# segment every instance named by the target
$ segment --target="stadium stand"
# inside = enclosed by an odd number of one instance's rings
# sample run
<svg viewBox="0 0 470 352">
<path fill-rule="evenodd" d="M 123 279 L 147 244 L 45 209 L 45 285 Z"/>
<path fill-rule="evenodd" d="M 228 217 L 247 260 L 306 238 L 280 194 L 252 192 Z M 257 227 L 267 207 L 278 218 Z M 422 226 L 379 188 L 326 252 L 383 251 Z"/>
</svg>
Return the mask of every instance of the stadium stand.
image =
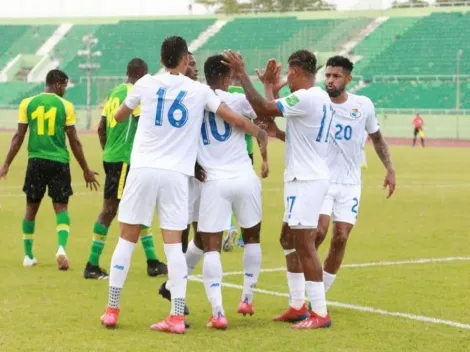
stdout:
<svg viewBox="0 0 470 352">
<path fill-rule="evenodd" d="M 356 45 L 349 54 L 359 58 L 354 74 L 363 79 L 356 93 L 368 95 L 375 101 L 378 108 L 406 108 L 455 109 L 456 73 L 456 56 L 459 49 L 470 54 L 470 41 L 467 36 L 470 25 L 470 13 L 456 12 L 439 12 L 413 17 L 391 17 Z M 112 23 L 75 24 L 54 48 L 50 55 L 70 77 L 72 85 L 66 96 L 78 106 L 86 104 L 85 72 L 79 69 L 79 64 L 85 60 L 77 55 L 78 50 L 83 49 L 82 37 L 91 33 L 99 39 L 99 43 L 92 49 L 101 51 L 103 56 L 93 58 L 102 68 L 94 74 L 98 76 L 115 77 L 107 81 L 92 81 L 92 105 L 99 105 L 106 96 L 106 91 L 125 74 L 125 65 L 132 57 L 139 56 L 147 61 L 152 72 L 160 70 L 159 46 L 162 40 L 169 35 L 182 35 L 190 43 L 216 21 L 216 17 L 207 19 L 170 19 L 162 20 L 150 19 L 134 21 L 124 20 Z M 335 18 L 335 13 L 331 12 L 324 18 L 310 19 L 306 17 L 284 16 L 272 17 L 266 16 L 228 18 L 227 23 L 195 52 L 200 66 L 207 56 L 229 48 L 241 51 L 244 55 L 248 70 L 254 74 L 254 69 L 263 67 L 268 58 L 274 57 L 285 63 L 289 54 L 300 48 L 308 48 L 317 52 L 320 59 L 336 53 L 351 39 L 375 19 L 370 17 Z M 19 54 L 33 55 L 54 31 L 58 25 L 0 25 L 0 70 Z M 25 96 L 42 91 L 43 84 L 25 82 L 25 72 L 0 83 L 0 105 L 17 104 Z M 461 108 L 470 108 L 470 84 L 466 81 L 461 82 Z M 461 59 L 461 74 L 470 73 L 470 60 Z M 447 75 L 445 79 L 431 78 L 437 75 Z M 383 76 L 393 76 L 388 78 L 376 79 Z M 263 90 L 258 81 L 257 88 Z"/>
</svg>

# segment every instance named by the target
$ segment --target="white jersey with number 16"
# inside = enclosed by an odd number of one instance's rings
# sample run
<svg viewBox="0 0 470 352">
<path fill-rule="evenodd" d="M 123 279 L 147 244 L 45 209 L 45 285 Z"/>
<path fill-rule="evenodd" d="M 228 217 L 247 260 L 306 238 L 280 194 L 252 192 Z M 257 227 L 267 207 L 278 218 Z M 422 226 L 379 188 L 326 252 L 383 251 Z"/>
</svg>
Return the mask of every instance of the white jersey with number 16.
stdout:
<svg viewBox="0 0 470 352">
<path fill-rule="evenodd" d="M 153 76 L 147 75 L 138 80 L 133 89 L 124 102 L 127 107 L 134 110 L 140 103 L 141 113 L 131 156 L 131 169 L 143 167 L 175 171 L 186 175 L 193 176 L 204 110 L 216 112 L 221 102 L 215 94 L 208 86 L 192 80 L 183 75 L 173 75 L 169 73 Z"/>
</svg>

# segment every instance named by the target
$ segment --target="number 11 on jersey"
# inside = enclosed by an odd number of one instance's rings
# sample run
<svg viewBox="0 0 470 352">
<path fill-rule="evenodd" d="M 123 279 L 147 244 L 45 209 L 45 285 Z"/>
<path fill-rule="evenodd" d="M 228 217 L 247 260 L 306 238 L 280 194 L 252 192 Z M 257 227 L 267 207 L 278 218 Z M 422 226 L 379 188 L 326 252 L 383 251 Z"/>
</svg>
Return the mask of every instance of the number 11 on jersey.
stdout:
<svg viewBox="0 0 470 352">
<path fill-rule="evenodd" d="M 55 133 L 55 123 L 57 111 L 57 107 L 53 107 L 46 112 L 44 106 L 38 106 L 35 111 L 32 112 L 31 117 L 33 120 L 37 119 L 37 135 L 44 135 L 45 124 L 45 120 L 49 121 L 48 122 L 48 135 L 52 137 Z"/>
</svg>

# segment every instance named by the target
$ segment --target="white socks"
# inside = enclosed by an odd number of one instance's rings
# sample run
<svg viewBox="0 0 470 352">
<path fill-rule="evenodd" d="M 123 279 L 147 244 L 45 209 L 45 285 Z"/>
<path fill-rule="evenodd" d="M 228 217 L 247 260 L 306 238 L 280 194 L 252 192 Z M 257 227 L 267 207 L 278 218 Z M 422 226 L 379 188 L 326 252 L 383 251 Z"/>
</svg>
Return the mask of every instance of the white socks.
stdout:
<svg viewBox="0 0 470 352">
<path fill-rule="evenodd" d="M 323 282 L 306 281 L 305 286 L 308 298 L 311 304 L 312 310 L 314 312 L 319 316 L 324 317 L 328 314 L 327 309 L 325 294 L 325 287 Z"/>
<path fill-rule="evenodd" d="M 244 286 L 241 301 L 245 301 L 248 303 L 252 303 L 253 299 L 253 290 L 256 286 L 261 268 L 261 258 L 262 260 L 261 245 L 258 243 L 254 244 L 245 244 L 244 249 L 243 263 L 244 271 Z"/>
<path fill-rule="evenodd" d="M 202 258 L 204 254 L 203 250 L 197 247 L 192 239 L 191 242 L 189 242 L 187 250 L 185 254 L 185 257 L 187 265 L 188 275 L 192 274 L 191 273 Z"/>
<path fill-rule="evenodd" d="M 183 315 L 185 302 L 187 283 L 187 269 L 185 257 L 182 251 L 182 246 L 181 242 L 176 244 L 164 244 L 164 250 L 167 258 L 168 274 L 168 280 L 167 287 L 171 293 L 171 315 Z"/>
<path fill-rule="evenodd" d="M 118 243 L 114 251 L 111 262 L 111 267 L 109 279 L 109 295 L 108 306 L 116 308 L 119 307 L 119 302 L 121 291 L 126 279 L 129 270 L 132 254 L 136 244 L 121 238 L 120 237 Z"/>
<path fill-rule="evenodd" d="M 287 277 L 290 296 L 289 301 L 290 306 L 298 310 L 305 304 L 305 294 L 306 286 L 305 277 L 303 273 L 295 273 L 287 272 Z"/>
<path fill-rule="evenodd" d="M 222 294 L 221 289 L 222 277 L 223 273 L 222 270 L 222 266 L 220 258 L 220 253 L 216 251 L 212 251 L 204 253 L 203 272 L 203 279 L 206 292 L 209 301 L 212 307 L 213 313 L 212 311 L 213 316 L 217 316 L 220 314 L 224 315 L 224 312 L 222 304 Z"/>
<path fill-rule="evenodd" d="M 336 278 L 336 274 L 331 274 L 324 271 L 323 272 L 323 279 L 325 291 L 326 294 L 332 285 Z"/>
</svg>

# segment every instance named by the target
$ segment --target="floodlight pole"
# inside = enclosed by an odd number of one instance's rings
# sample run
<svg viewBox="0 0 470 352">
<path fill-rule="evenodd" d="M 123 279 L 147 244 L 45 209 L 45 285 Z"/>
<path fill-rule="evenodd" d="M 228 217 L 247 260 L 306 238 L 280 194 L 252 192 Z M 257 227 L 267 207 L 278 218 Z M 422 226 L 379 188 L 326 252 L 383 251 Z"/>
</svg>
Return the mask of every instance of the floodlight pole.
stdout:
<svg viewBox="0 0 470 352">
<path fill-rule="evenodd" d="M 102 55 L 101 51 L 92 51 L 92 47 L 98 43 L 98 39 L 91 35 L 87 35 L 83 37 L 83 41 L 86 49 L 77 51 L 78 56 L 83 56 L 86 58 L 86 62 L 82 64 L 79 64 L 79 68 L 87 72 L 87 97 L 86 101 L 87 107 L 87 124 L 86 126 L 87 130 L 91 129 L 92 115 L 91 87 L 92 77 L 93 71 L 100 69 L 100 65 L 92 62 L 93 57 L 97 57 Z"/>
<path fill-rule="evenodd" d="M 461 94 L 460 89 L 460 67 L 461 57 L 463 53 L 463 49 L 459 49 L 457 52 L 457 57 L 456 61 L 457 65 L 456 86 L 456 109 L 457 113 L 456 126 L 457 129 L 456 134 L 458 140 L 459 138 L 459 125 L 460 97 Z"/>
</svg>

